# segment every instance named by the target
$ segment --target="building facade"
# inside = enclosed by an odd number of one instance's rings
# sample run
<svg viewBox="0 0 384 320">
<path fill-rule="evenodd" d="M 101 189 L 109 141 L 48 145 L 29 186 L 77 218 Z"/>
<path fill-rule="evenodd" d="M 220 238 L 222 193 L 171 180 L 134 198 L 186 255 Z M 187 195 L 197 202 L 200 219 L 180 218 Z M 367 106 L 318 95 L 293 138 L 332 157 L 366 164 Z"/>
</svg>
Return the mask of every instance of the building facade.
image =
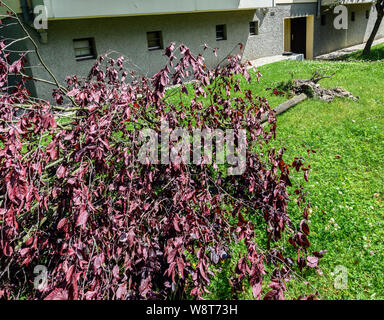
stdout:
<svg viewBox="0 0 384 320">
<path fill-rule="evenodd" d="M 334 20 L 339 15 L 334 13 L 334 3 L 328 0 L 160 0 L 76 0 L 3 0 L 10 4 L 22 17 L 39 46 L 42 57 L 59 81 L 64 82 L 66 76 L 75 74 L 86 77 L 97 55 L 112 52 L 126 56 L 130 63 L 130 68 L 140 74 L 150 76 L 161 69 L 166 61 L 162 50 L 172 42 L 184 43 L 195 53 L 203 53 L 204 44 L 218 49 L 218 58 L 211 54 L 206 56 L 207 66 L 214 66 L 240 42 L 244 45 L 243 60 L 251 60 L 268 56 L 279 55 L 285 52 L 303 53 L 307 59 L 342 48 L 361 43 L 368 39 L 376 18 L 376 13 L 371 1 L 357 0 L 346 2 L 348 25 L 347 29 L 335 29 Z M 34 54 L 29 57 L 30 74 L 37 78 L 47 78 L 46 72 L 40 65 Z M 31 86 L 31 92 L 39 97 L 51 100 L 49 85 L 35 81 Z M 32 22 L 41 13 L 38 6 L 44 6 L 49 28 L 36 30 Z M 31 49 L 31 43 L 17 43 L 18 49 Z M 15 27 L 1 30 L 20 35 L 21 31 Z M 384 37 L 384 26 L 382 25 L 376 38 Z"/>
</svg>

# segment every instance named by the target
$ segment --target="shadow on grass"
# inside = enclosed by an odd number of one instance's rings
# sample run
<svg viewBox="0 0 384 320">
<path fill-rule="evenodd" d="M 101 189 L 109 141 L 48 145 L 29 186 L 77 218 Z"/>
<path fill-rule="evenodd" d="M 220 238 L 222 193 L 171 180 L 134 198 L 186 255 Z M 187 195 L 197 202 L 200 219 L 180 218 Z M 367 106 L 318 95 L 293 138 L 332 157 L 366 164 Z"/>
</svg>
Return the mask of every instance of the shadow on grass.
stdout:
<svg viewBox="0 0 384 320">
<path fill-rule="evenodd" d="M 348 61 L 354 60 L 365 61 L 377 61 L 384 60 L 384 43 L 380 44 L 372 47 L 371 50 L 370 54 L 366 55 L 361 54 L 363 51 L 361 50 L 345 56 L 340 58 L 339 60 Z"/>
</svg>

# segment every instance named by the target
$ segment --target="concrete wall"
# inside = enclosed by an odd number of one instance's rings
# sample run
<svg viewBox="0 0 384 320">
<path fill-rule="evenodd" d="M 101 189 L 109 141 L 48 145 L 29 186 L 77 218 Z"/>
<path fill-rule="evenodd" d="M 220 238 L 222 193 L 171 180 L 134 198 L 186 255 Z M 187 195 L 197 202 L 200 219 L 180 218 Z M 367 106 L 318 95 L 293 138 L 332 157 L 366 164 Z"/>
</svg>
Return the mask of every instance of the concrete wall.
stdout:
<svg viewBox="0 0 384 320">
<path fill-rule="evenodd" d="M 315 23 L 315 42 L 314 47 L 315 55 L 319 55 L 337 50 L 346 47 L 366 42 L 370 35 L 376 20 L 377 13 L 374 6 L 369 3 L 365 4 L 355 4 L 347 5 L 348 13 L 348 30 L 338 30 L 334 28 L 333 21 L 336 16 L 331 7 L 321 7 L 321 14 L 326 14 L 326 25 L 322 26 L 320 22 L 320 17 Z M 384 37 L 384 21 L 380 28 L 376 38 L 380 38 Z M 368 9 L 370 13 L 369 19 L 366 19 L 365 13 Z M 351 21 L 352 12 L 355 12 L 355 22 Z"/>
<path fill-rule="evenodd" d="M 313 54 L 316 56 L 346 47 L 365 42 L 369 36 L 375 23 L 377 14 L 374 7 L 371 3 L 353 4 L 347 6 L 349 17 L 348 26 L 348 30 L 336 30 L 333 25 L 333 20 L 337 15 L 333 13 L 333 8 L 327 7 L 321 7 L 321 14 L 326 14 L 326 25 L 322 27 L 321 22 L 320 15 L 316 16 L 317 12 L 317 3 L 296 3 L 292 4 L 278 4 L 273 8 L 269 8 L 265 15 L 262 10 L 256 10 L 254 19 L 259 21 L 260 27 L 260 34 L 249 38 L 244 55 L 244 59 L 254 59 L 254 57 L 262 57 L 281 54 L 284 50 L 284 19 L 305 16 L 314 16 L 314 41 Z M 383 22 L 378 33 L 376 38 L 380 38 L 384 37 L 384 22 Z M 351 21 L 351 13 L 355 11 L 355 22 Z M 369 19 L 366 19 L 365 14 L 366 10 L 370 11 Z"/>
<path fill-rule="evenodd" d="M 244 55 L 244 59 L 251 59 L 282 54 L 284 51 L 284 18 L 314 15 L 316 14 L 316 3 L 301 3 L 299 4 L 291 4 L 277 5 L 273 8 L 268 8 L 268 12 L 264 14 L 263 10 L 256 10 L 254 19 L 259 21 L 259 35 L 250 37 L 247 43 Z"/>
<path fill-rule="evenodd" d="M 75 74 L 86 77 L 94 61 L 89 60 L 76 62 L 73 45 L 73 39 L 94 37 L 97 54 L 103 54 L 112 50 L 117 51 L 133 61 L 137 67 L 131 66 L 138 74 L 151 75 L 164 67 L 166 60 L 163 54 L 163 50 L 149 51 L 147 47 L 146 32 L 161 30 L 163 37 L 164 47 L 172 42 L 183 43 L 190 47 L 193 53 L 205 53 L 207 66 L 214 66 L 235 48 L 239 42 L 249 45 L 253 43 L 258 43 L 259 46 L 263 45 L 262 39 L 256 37 L 249 39 L 249 22 L 254 18 L 255 10 L 230 12 L 210 14 L 208 13 L 152 16 L 148 17 L 126 17 L 102 19 L 68 20 L 50 21 L 48 27 L 48 44 L 40 44 L 40 51 L 47 64 L 60 81 L 64 81 L 66 76 Z M 227 24 L 227 40 L 221 41 L 216 41 L 216 28 L 217 24 Z M 46 85 L 37 83 L 37 92 L 40 97 L 48 98 Z M 213 56 L 212 50 L 203 51 L 204 42 L 213 48 L 219 47 L 218 57 Z M 247 58 L 252 59 L 256 58 L 262 51 L 254 51 L 247 48 Z M 46 74 L 39 68 L 35 68 L 35 76 L 46 78 Z M 33 65 L 37 65 L 38 61 L 34 60 Z M 253 44 L 252 49 L 258 46 Z M 264 44 L 264 49 L 269 46 Z"/>
<path fill-rule="evenodd" d="M 87 19 L 49 21 L 48 30 L 48 44 L 40 44 L 40 50 L 47 64 L 60 81 L 64 81 L 66 76 L 75 74 L 86 77 L 94 61 L 76 61 L 74 56 L 73 39 L 94 37 L 96 46 L 97 54 L 103 54 L 111 50 L 116 51 L 131 59 L 135 66 L 131 66 L 137 73 L 150 76 L 164 67 L 166 60 L 163 55 L 163 50 L 148 51 L 147 47 L 146 32 L 162 30 L 164 46 L 168 46 L 169 42 L 184 43 L 196 54 L 203 53 L 206 58 L 207 65 L 213 67 L 239 43 L 245 44 L 243 60 L 251 60 L 263 57 L 281 54 L 284 50 L 284 17 L 314 14 L 316 8 L 315 4 L 306 3 L 304 4 L 286 5 L 269 8 L 242 11 L 149 16 Z M 216 41 L 215 26 L 219 24 L 227 24 L 227 41 Z M 44 98 L 50 98 L 46 84 L 36 83 L 38 95 Z M 259 21 L 259 35 L 249 36 L 249 21 Z M 202 47 L 206 42 L 211 48 L 219 48 L 217 59 L 209 50 L 204 52 Z M 48 78 L 42 68 L 34 68 L 35 77 Z M 38 61 L 33 61 L 32 65 L 38 65 Z"/>
<path fill-rule="evenodd" d="M 250 60 L 262 57 L 277 55 L 283 53 L 283 12 L 276 7 L 274 8 L 269 8 L 265 10 L 261 9 L 255 11 L 254 17 L 249 20 L 259 21 L 259 34 L 249 37 L 245 47 L 244 56 L 244 60 Z"/>
</svg>

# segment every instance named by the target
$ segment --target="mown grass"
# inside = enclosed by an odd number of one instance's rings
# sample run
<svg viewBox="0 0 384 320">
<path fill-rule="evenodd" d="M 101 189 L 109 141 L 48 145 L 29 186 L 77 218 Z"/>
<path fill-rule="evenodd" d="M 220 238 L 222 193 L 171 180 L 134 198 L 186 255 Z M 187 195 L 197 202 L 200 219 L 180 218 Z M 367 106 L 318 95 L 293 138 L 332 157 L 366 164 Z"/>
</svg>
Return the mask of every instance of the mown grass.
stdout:
<svg viewBox="0 0 384 320">
<path fill-rule="evenodd" d="M 374 61 L 383 60 L 384 58 L 384 42 L 380 44 L 372 47 L 371 50 L 370 54 L 366 55 L 363 55 L 363 50 L 360 50 L 351 54 L 345 56 L 340 60 L 353 60 L 370 61 Z"/>
<path fill-rule="evenodd" d="M 320 265 L 322 275 L 313 270 L 307 270 L 302 275 L 319 291 L 321 299 L 384 299 L 384 177 L 384 62 L 357 62 L 283 61 L 261 67 L 262 76 L 260 83 L 252 82 L 250 86 L 254 93 L 268 98 L 272 108 L 287 98 L 272 96 L 268 88 L 272 88 L 282 81 L 290 79 L 292 73 L 295 78 L 309 78 L 315 70 L 323 74 L 337 73 L 331 78 L 322 80 L 321 85 L 325 87 L 333 87 L 340 86 L 361 98 L 357 101 L 338 98 L 331 103 L 315 99 L 305 101 L 278 117 L 277 146 L 285 145 L 287 149 L 287 159 L 307 154 L 307 149 L 314 149 L 318 152 L 310 156 L 311 171 L 309 183 L 304 183 L 314 208 L 310 220 L 311 233 L 310 238 L 312 251 L 328 250 Z M 231 293 L 228 283 L 228 272 L 231 262 L 223 266 L 222 274 L 215 278 L 210 288 L 211 292 L 207 298 L 218 299 L 229 298 Z M 307 288 L 302 280 L 293 280 L 288 283 L 287 299 L 300 296 Z M 348 273 L 348 289 L 337 289 L 334 285 L 337 275 L 336 266 L 344 266 Z M 298 213 L 293 202 L 291 208 L 293 219 L 299 219 Z M 247 290 L 241 298 L 252 299 L 251 291 Z M 303 182 L 303 177 L 296 175 L 296 180 Z M 241 250 L 235 247 L 234 252 Z"/>
</svg>

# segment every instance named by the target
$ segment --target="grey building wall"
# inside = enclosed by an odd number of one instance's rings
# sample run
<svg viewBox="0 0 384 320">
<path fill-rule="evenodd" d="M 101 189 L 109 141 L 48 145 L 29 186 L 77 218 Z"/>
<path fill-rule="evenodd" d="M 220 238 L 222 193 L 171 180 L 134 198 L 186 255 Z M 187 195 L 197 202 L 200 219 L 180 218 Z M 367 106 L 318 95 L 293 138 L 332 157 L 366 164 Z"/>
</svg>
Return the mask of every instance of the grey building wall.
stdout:
<svg viewBox="0 0 384 320">
<path fill-rule="evenodd" d="M 347 5 L 348 13 L 348 28 L 345 30 L 338 30 L 334 28 L 333 21 L 337 15 L 333 13 L 333 8 L 329 7 L 322 7 L 320 12 L 326 16 L 326 25 L 322 26 L 319 18 L 315 20 L 315 38 L 314 49 L 315 55 L 319 55 L 337 50 L 346 47 L 366 42 L 370 35 L 376 20 L 377 14 L 375 7 L 370 4 L 353 4 Z M 384 21 L 381 25 L 376 37 L 377 39 L 384 37 Z M 351 21 L 352 12 L 355 12 L 355 21 Z M 369 19 L 366 18 L 366 11 L 369 10 Z"/>
<path fill-rule="evenodd" d="M 316 14 L 316 3 L 302 3 L 304 4 L 282 5 L 276 5 L 276 7 L 268 8 L 267 12 L 264 12 L 263 9 L 256 10 L 254 20 L 259 21 L 259 35 L 249 37 L 244 54 L 244 59 L 250 60 L 268 56 L 279 55 L 284 51 L 284 18 L 312 15 Z"/>
<path fill-rule="evenodd" d="M 162 30 L 164 48 L 172 42 L 183 43 L 189 47 L 194 54 L 203 53 L 206 58 L 206 64 L 211 67 L 216 65 L 240 43 L 247 44 L 249 32 L 249 22 L 254 18 L 255 10 L 233 12 L 166 15 L 152 16 L 73 20 L 50 21 L 48 27 L 48 44 L 40 44 L 40 51 L 46 63 L 57 77 L 59 81 L 64 82 L 66 76 L 76 74 L 80 76 L 87 76 L 94 61 L 89 60 L 83 61 L 76 61 L 73 45 L 73 39 L 94 37 L 97 54 L 103 54 L 112 50 L 118 52 L 115 56 L 122 54 L 133 62 L 132 67 L 137 73 L 150 76 L 164 67 L 167 60 L 163 55 L 164 50 L 149 51 L 147 45 L 146 32 Z M 216 27 L 220 24 L 227 24 L 227 40 L 216 41 Z M 48 86 L 40 83 L 36 83 L 37 93 L 42 98 L 49 99 Z M 203 51 L 204 43 L 213 48 L 219 48 L 217 57 L 209 50 Z M 35 68 L 35 77 L 46 77 L 46 73 L 40 68 Z M 257 58 L 257 51 L 253 54 L 248 50 L 247 58 Z M 260 42 L 256 38 L 249 41 Z M 34 63 L 39 64 L 35 59 Z"/>
<path fill-rule="evenodd" d="M 259 29 L 258 35 L 249 36 L 246 42 L 243 59 L 245 60 L 250 60 L 273 55 L 281 54 L 283 50 L 283 27 L 284 25 L 282 21 L 283 13 L 276 8 L 267 8 L 265 9 L 260 9 L 256 10 L 253 16 L 248 20 L 258 21 Z"/>
<path fill-rule="evenodd" d="M 244 54 L 244 58 L 249 60 L 255 58 L 282 54 L 284 50 L 284 19 L 310 15 L 314 15 L 314 43 L 313 54 L 316 56 L 367 41 L 372 30 L 377 16 L 377 12 L 372 4 L 357 4 L 347 5 L 348 13 L 348 30 L 338 30 L 334 28 L 333 22 L 337 15 L 333 13 L 333 7 L 321 7 L 320 14 L 317 14 L 317 3 L 303 3 L 301 4 L 296 4 L 278 5 L 273 8 L 269 8 L 265 14 L 262 9 L 256 10 L 254 20 L 259 21 L 260 29 L 259 35 L 250 37 L 247 42 L 246 48 Z M 377 39 L 384 37 L 384 22 L 383 22 L 376 37 Z M 326 26 L 321 25 L 321 15 L 326 14 Z M 355 12 L 355 21 L 351 21 L 352 12 Z M 367 10 L 370 12 L 368 20 L 365 14 Z"/>
</svg>

